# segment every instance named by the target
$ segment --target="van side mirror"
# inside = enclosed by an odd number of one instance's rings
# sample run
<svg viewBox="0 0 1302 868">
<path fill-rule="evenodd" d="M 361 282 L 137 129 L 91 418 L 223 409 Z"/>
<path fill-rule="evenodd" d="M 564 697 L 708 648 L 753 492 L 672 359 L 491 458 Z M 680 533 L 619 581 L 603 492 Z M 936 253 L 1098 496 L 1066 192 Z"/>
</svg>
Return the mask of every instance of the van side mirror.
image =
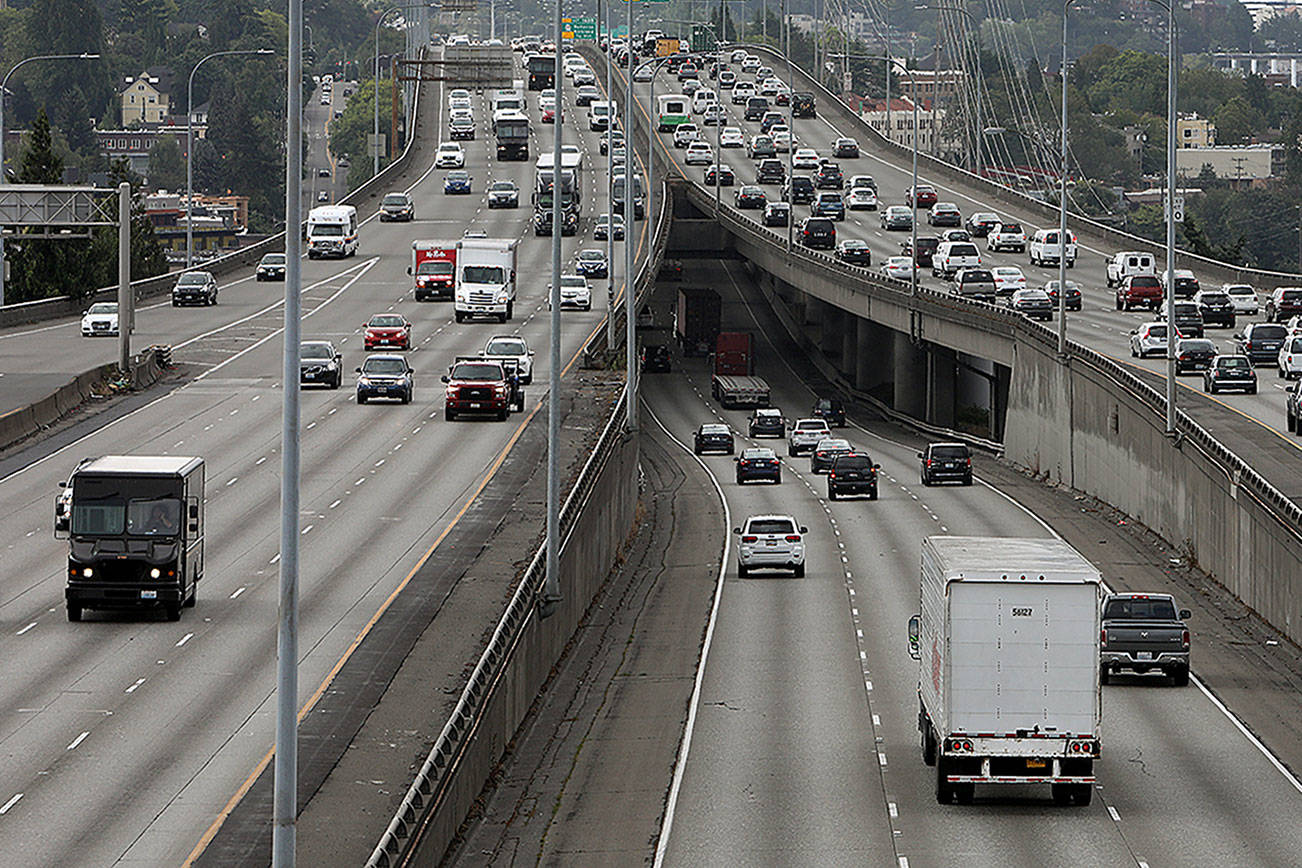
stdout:
<svg viewBox="0 0 1302 868">
<path fill-rule="evenodd" d="M 412 273 L 412 269 L 409 265 L 409 267 L 407 267 L 406 271 L 410 276 Z"/>
<path fill-rule="evenodd" d="M 912 615 L 908 622 L 908 648 L 910 656 L 916 660 L 920 660 L 920 615 Z"/>
<path fill-rule="evenodd" d="M 58 486 L 59 488 L 63 488 L 67 487 L 67 482 L 66 480 L 62 480 L 58 482 Z"/>
<path fill-rule="evenodd" d="M 1187 609 L 1182 609 L 1178 611 L 1178 616 L 1180 620 L 1186 620 L 1191 618 L 1191 611 Z"/>
<path fill-rule="evenodd" d="M 361 367 L 357 367 L 356 369 L 355 367 L 355 372 L 360 374 L 362 371 Z"/>
</svg>

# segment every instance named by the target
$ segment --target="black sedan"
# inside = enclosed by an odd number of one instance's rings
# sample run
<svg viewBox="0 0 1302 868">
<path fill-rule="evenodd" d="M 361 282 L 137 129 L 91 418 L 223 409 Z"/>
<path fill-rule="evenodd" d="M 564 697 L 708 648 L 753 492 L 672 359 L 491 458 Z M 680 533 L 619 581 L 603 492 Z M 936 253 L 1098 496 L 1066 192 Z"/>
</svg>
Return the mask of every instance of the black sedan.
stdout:
<svg viewBox="0 0 1302 868">
<path fill-rule="evenodd" d="M 1248 357 L 1243 355 L 1219 355 L 1214 357 L 1204 374 L 1204 391 L 1211 394 L 1226 390 L 1241 390 L 1253 395 L 1257 393 L 1257 376 Z"/>
<path fill-rule="evenodd" d="M 284 281 L 286 277 L 286 255 L 282 253 L 267 253 L 262 257 L 256 270 L 256 281 Z"/>
<path fill-rule="evenodd" d="M 857 141 L 852 138 L 845 137 L 837 139 L 833 147 L 833 156 L 840 158 L 847 158 L 851 159 L 860 157 L 860 150 Z"/>
<path fill-rule="evenodd" d="M 641 371 L 649 373 L 668 373 L 671 368 L 669 347 L 662 345 L 654 345 L 643 348 L 641 356 Z"/>
<path fill-rule="evenodd" d="M 835 438 L 823 438 L 810 453 L 810 473 L 819 474 L 829 470 L 833 461 L 837 456 L 851 452 L 853 448 L 847 439 Z"/>
<path fill-rule="evenodd" d="M 300 384 L 320 384 L 332 389 L 339 389 L 342 379 L 342 355 L 330 341 L 305 341 L 300 344 Z"/>
<path fill-rule="evenodd" d="M 734 438 L 727 425 L 715 423 L 707 423 L 699 426 L 694 437 L 694 451 L 695 455 L 701 455 L 708 451 L 715 451 L 727 454 L 733 454 L 735 450 Z"/>
<path fill-rule="evenodd" d="M 761 187 L 753 185 L 744 185 L 737 190 L 734 198 L 736 207 L 740 209 L 762 209 L 767 203 L 766 195 Z"/>
<path fill-rule="evenodd" d="M 1205 371 L 1209 368 L 1212 361 L 1217 354 L 1216 345 L 1210 340 L 1202 338 L 1186 338 L 1177 340 L 1175 365 L 1177 374 Z"/>
<path fill-rule="evenodd" d="M 786 421 L 778 408 L 761 408 L 755 410 L 748 423 L 748 433 L 751 438 L 768 437 L 786 438 Z"/>
<path fill-rule="evenodd" d="M 722 165 L 712 165 L 706 168 L 704 174 L 704 184 L 708 186 L 716 184 L 716 171 L 718 174 L 718 180 L 717 182 L 719 186 L 733 186 L 735 183 L 735 175 L 732 169 L 728 165 L 724 164 Z"/>
<path fill-rule="evenodd" d="M 986 237 L 990 230 L 1001 223 L 1001 218 L 993 212 L 974 212 L 965 222 L 965 227 L 973 237 Z"/>
<path fill-rule="evenodd" d="M 828 500 L 835 500 L 842 495 L 866 493 L 870 499 L 876 500 L 878 496 L 878 467 L 866 453 L 853 451 L 837 455 L 830 466 L 828 473 Z"/>
<path fill-rule="evenodd" d="M 736 463 L 736 483 L 741 484 L 754 480 L 769 480 L 780 484 L 782 480 L 781 464 L 773 449 L 761 447 L 754 447 L 743 450 L 740 456 L 734 459 Z"/>
<path fill-rule="evenodd" d="M 1066 285 L 1065 296 L 1063 303 L 1067 311 L 1082 311 L 1082 297 L 1081 287 L 1074 281 L 1067 280 Z M 1059 305 L 1058 292 L 1058 280 L 1054 279 L 1046 282 L 1044 289 L 1051 301 L 1053 307 L 1056 311 Z"/>
<path fill-rule="evenodd" d="M 866 267 L 871 266 L 871 251 L 866 242 L 858 239 L 846 239 L 839 243 L 837 249 L 837 257 L 843 262 Z"/>
</svg>

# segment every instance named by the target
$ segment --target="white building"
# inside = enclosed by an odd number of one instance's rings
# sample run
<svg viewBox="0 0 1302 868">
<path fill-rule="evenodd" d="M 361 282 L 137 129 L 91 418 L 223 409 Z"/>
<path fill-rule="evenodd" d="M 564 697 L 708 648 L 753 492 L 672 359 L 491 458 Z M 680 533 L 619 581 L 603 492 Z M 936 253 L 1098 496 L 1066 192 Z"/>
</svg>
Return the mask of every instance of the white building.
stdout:
<svg viewBox="0 0 1302 868">
<path fill-rule="evenodd" d="M 886 99 L 866 99 L 861 103 L 860 115 L 871 127 L 893 142 L 909 148 L 913 147 L 914 138 L 913 121 L 913 102 L 907 98 L 892 98 L 890 102 L 889 129 L 887 125 L 888 116 Z M 932 153 L 938 144 L 947 144 L 935 141 L 936 131 L 946 115 L 944 109 L 934 108 L 930 101 L 920 100 L 918 106 L 918 150 Z"/>
</svg>

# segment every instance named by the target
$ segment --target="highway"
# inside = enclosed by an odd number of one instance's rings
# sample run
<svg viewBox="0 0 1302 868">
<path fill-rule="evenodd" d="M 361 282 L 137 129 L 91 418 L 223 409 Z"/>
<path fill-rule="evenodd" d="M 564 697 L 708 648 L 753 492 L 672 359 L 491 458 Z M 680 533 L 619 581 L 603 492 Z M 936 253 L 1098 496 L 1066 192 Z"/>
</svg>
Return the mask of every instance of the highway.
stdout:
<svg viewBox="0 0 1302 868">
<path fill-rule="evenodd" d="M 255 282 L 249 270 L 222 280 L 218 307 L 177 309 L 162 301 L 140 310 L 135 346 L 170 342 L 193 377 L 129 412 L 98 415 L 73 430 L 74 442 L 52 450 L 36 447 L 7 459 L 0 483 L 0 647 L 8 674 L 0 688 L 0 864 L 181 864 L 265 757 L 273 740 L 279 506 L 282 284 Z M 475 194 L 457 198 L 442 194 L 443 172 L 428 169 L 444 118 L 441 89 L 427 95 L 420 166 L 394 185 L 411 191 L 418 207 L 414 224 L 380 224 L 364 202 L 361 248 L 355 260 L 303 262 L 304 338 L 330 338 L 342 347 L 347 371 L 361 363 L 360 326 L 374 311 L 398 311 L 413 322 L 414 403 L 356 405 L 348 373 L 340 391 L 307 390 L 302 399 L 301 706 L 314 702 L 349 646 L 467 503 L 546 394 L 550 244 L 527 228 L 533 162 L 496 163 L 483 99 L 476 101 L 479 137 L 466 145 Z M 92 612 L 78 625 L 64 619 L 62 579 L 68 543 L 52 538 L 52 500 L 58 484 L 81 456 L 122 453 L 200 455 L 207 461 L 207 564 L 197 606 L 173 624 L 156 617 Z M 413 238 L 458 238 L 471 226 L 493 237 L 520 238 L 516 319 L 508 324 L 454 323 L 449 303 L 414 303 L 406 270 Z M 527 389 L 526 412 L 504 424 L 442 421 L 442 375 L 454 355 L 475 353 L 496 332 L 522 333 L 537 350 L 534 384 Z M 0 334 L 4 369 L 79 371 L 114 355 L 113 342 L 82 339 L 70 320 Z M 595 310 L 563 313 L 563 358 L 569 363 L 604 315 L 603 282 L 593 282 Z M 497 177 L 517 180 L 525 205 L 518 211 L 487 211 L 482 190 Z M 600 204 L 596 171 L 587 172 L 593 188 L 579 238 L 564 240 L 564 261 L 590 242 L 591 216 Z M 534 154 L 551 147 L 551 128 L 539 125 L 535 94 L 530 94 Z M 597 135 L 568 126 L 566 137 L 595 159 Z M 645 251 L 645 220 L 634 240 Z"/>
<path fill-rule="evenodd" d="M 808 527 L 806 578 L 764 572 L 737 579 L 734 547 L 726 561 L 717 617 L 705 649 L 699 696 L 688 717 L 691 750 L 670 791 L 668 839 L 661 842 L 666 865 L 712 864 L 1145 866 L 1205 864 L 1278 865 L 1295 862 L 1302 834 L 1294 819 L 1302 802 L 1302 787 L 1279 771 L 1202 692 L 1130 677 L 1104 689 L 1103 756 L 1092 806 L 1058 809 L 1040 788 L 979 788 L 975 806 L 937 805 L 932 772 L 921 760 L 917 727 L 916 664 L 906 653 L 906 619 L 917 610 L 919 541 L 927 534 L 1045 536 L 1053 529 L 991 485 L 922 487 L 909 436 L 882 426 L 836 430 L 883 465 L 881 499 L 826 501 L 825 480 L 810 473 L 808 458 L 786 458 L 783 442 L 745 437 L 746 411 L 723 411 L 710 399 L 706 361 L 675 358 L 675 373 L 643 379 L 645 401 L 659 423 L 685 445 L 701 422 L 725 421 L 737 435 L 737 446 L 774 445 L 783 461 L 783 483 L 735 484 L 731 457 L 703 457 L 726 499 L 725 525 L 736 528 L 748 514 L 789 513 Z M 740 267 L 714 262 L 687 276 L 692 283 L 714 286 L 724 297 L 724 327 L 753 331 L 758 338 L 757 368 L 773 387 L 774 403 L 793 419 L 805 415 L 816 394 L 788 362 L 796 353 Z M 667 311 L 673 296 L 663 292 L 656 300 Z"/>
<path fill-rule="evenodd" d="M 1274 365 L 1258 368 L 1259 394 L 1202 395 L 1202 376 L 1181 376 L 1181 403 L 1233 449 L 1241 447 L 1240 437 L 1272 441 L 1259 469 L 1286 494 L 1302 496 L 1302 475 L 1297 472 L 1302 445 L 1284 426 L 1285 381 L 1277 378 Z M 1083 311 L 1068 313 L 1068 337 L 1145 374 L 1156 387 L 1164 391 L 1165 359 L 1135 359 L 1130 356 L 1130 330 L 1154 318 L 1151 312 L 1116 312 L 1113 291 L 1105 287 L 1104 259 L 1113 251 L 1081 245 L 1076 266 L 1067 275 L 1082 286 Z M 905 203 L 904 194 L 912 182 L 908 160 L 879 147 L 865 136 L 836 128 L 821 107 L 816 118 L 794 120 L 797 145 L 815 148 L 820 157 L 830 157 L 833 141 L 845 134 L 857 139 L 862 150 L 859 159 L 837 159 L 848 183 L 853 174 L 869 174 L 876 180 L 881 208 Z M 873 274 L 889 255 L 901 255 L 900 243 L 909 238 L 909 232 L 881 230 L 878 211 L 848 211 L 846 220 L 837 224 L 837 239 L 862 238 L 872 250 Z M 1045 222 L 1029 211 L 989 206 L 975 190 L 964 189 L 943 178 L 929 177 L 920 165 L 919 182 L 936 186 L 940 201 L 956 203 L 965 218 L 976 211 L 992 211 L 1021 222 L 1029 236 Z M 1058 267 L 1030 266 L 1024 253 L 987 253 L 983 239 L 976 239 L 985 266 L 1016 265 L 1024 271 L 1029 287 L 1057 279 Z M 724 204 L 732 205 L 735 190 L 742 184 L 756 184 L 755 163 L 740 148 L 724 148 L 722 158 L 737 174 L 737 186 L 720 190 Z M 670 134 L 660 134 L 661 144 L 680 175 L 703 185 L 704 167 L 683 164 L 684 150 L 673 148 Z M 743 120 L 741 106 L 733 106 L 726 90 L 724 103 L 728 125 L 741 128 L 747 140 L 759 131 L 759 123 Z M 1211 327 L 1206 334 L 1224 353 L 1233 351 L 1232 330 Z M 662 70 L 655 81 L 655 94 L 678 93 L 677 78 Z M 949 285 L 920 268 L 920 285 L 947 292 Z M 940 233 L 926 224 L 926 211 L 917 210 L 918 236 Z M 640 106 L 647 112 L 650 84 L 635 84 Z M 717 127 L 703 127 L 705 140 L 715 146 Z M 780 185 L 764 185 L 769 200 L 780 198 Z M 810 213 L 805 205 L 792 208 L 797 220 Z M 742 212 L 758 222 L 763 210 Z M 1248 322 L 1263 319 L 1240 317 L 1236 331 Z M 787 229 L 774 227 L 771 231 L 785 237 Z M 703 84 L 709 88 L 715 83 L 706 77 Z M 777 155 L 788 164 L 788 154 Z M 754 79 L 739 73 L 739 80 Z M 785 69 L 776 71 L 785 80 Z M 692 119 L 700 126 L 699 114 Z"/>
</svg>

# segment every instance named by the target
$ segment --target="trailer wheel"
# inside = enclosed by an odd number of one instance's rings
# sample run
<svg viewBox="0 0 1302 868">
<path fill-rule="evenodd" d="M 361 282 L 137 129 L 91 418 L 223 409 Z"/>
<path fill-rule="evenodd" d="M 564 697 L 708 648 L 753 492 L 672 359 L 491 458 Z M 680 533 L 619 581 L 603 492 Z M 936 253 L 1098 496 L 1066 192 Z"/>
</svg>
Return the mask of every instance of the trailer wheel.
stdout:
<svg viewBox="0 0 1302 868">
<path fill-rule="evenodd" d="M 1075 785 L 1065 784 L 1051 784 L 1052 799 L 1057 806 L 1066 806 L 1072 803 L 1073 797 L 1073 792 Z"/>
<path fill-rule="evenodd" d="M 952 785 L 955 795 L 956 800 L 959 805 L 972 805 L 974 798 L 975 783 L 959 783 Z"/>
<path fill-rule="evenodd" d="M 1078 806 L 1087 806 L 1091 804 L 1093 788 L 1089 783 L 1083 784 L 1072 785 L 1074 790 L 1072 798 L 1073 803 Z"/>
<path fill-rule="evenodd" d="M 922 757 L 925 765 L 930 766 L 935 766 L 937 759 L 937 744 L 934 731 L 928 722 L 922 732 Z"/>
</svg>

